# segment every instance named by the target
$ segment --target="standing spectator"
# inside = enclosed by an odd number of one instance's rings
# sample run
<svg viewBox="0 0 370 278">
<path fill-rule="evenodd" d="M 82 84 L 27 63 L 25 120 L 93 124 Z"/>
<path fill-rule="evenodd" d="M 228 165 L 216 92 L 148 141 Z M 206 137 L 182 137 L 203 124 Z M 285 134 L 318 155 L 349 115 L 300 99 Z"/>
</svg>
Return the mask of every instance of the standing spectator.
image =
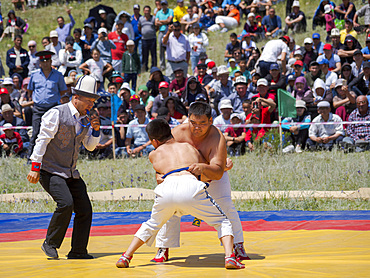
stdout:
<svg viewBox="0 0 370 278">
<path fill-rule="evenodd" d="M 137 75 L 140 74 L 140 59 L 138 55 L 135 51 L 135 44 L 133 40 L 129 40 L 126 45 L 128 50 L 123 54 L 122 61 L 122 72 L 124 75 L 124 82 L 125 82 L 129 83 L 131 80 L 131 86 L 134 91 L 136 90 Z"/>
<path fill-rule="evenodd" d="M 37 47 L 36 49 L 37 44 L 36 41 L 32 40 L 28 42 L 28 46 L 29 50 L 28 53 L 30 60 L 28 67 L 28 73 L 29 75 L 35 71 L 39 69 L 39 57 L 36 57 Z"/>
<path fill-rule="evenodd" d="M 331 113 L 330 110 L 330 103 L 327 101 L 321 101 L 317 106 L 319 115 L 313 119 L 312 123 L 331 122 L 337 122 L 337 124 L 323 125 L 311 125 L 309 129 L 309 137 L 307 141 L 308 146 L 310 150 L 319 150 L 317 149 L 331 150 L 335 144 L 339 144 L 343 140 L 344 132 L 343 125 L 341 124 L 342 120 L 339 116 Z"/>
<path fill-rule="evenodd" d="M 215 24 L 208 28 L 208 31 L 214 32 L 220 30 L 220 33 L 224 33 L 229 31 L 238 27 L 240 23 L 240 13 L 239 11 L 234 4 L 230 4 L 230 11 L 227 16 L 224 16 L 218 15 L 215 20 Z"/>
<path fill-rule="evenodd" d="M 85 25 L 84 23 L 84 33 L 85 35 L 80 39 L 85 40 L 88 45 L 89 46 L 85 47 L 91 51 L 92 49 L 91 47 L 93 43 L 98 37 L 99 36 L 95 33 L 93 33 L 93 27 L 90 23 L 86 23 Z"/>
<path fill-rule="evenodd" d="M 190 57 L 193 74 L 196 66 L 199 62 L 200 53 L 206 52 L 206 47 L 207 47 L 209 43 L 208 38 L 206 34 L 200 32 L 200 27 L 198 23 L 194 23 L 196 24 L 193 24 L 193 33 L 189 35 L 188 40 L 189 38 L 189 43 L 191 48 L 191 52 Z"/>
<path fill-rule="evenodd" d="M 71 21 L 70 23 L 65 24 L 64 18 L 61 16 L 60 15 L 57 19 L 58 27 L 56 30 L 58 34 L 59 39 L 61 42 L 65 42 L 65 40 L 69 35 L 70 37 L 72 29 L 75 24 L 75 21 L 71 13 L 71 9 L 66 9 L 66 11 Z"/>
<path fill-rule="evenodd" d="M 245 152 L 245 144 L 246 132 L 245 128 L 241 127 L 227 127 L 224 133 L 224 136 L 226 141 L 228 154 L 231 156 L 239 156 L 244 154 Z M 231 124 L 236 125 L 240 124 L 243 120 L 240 114 L 234 113 L 233 113 L 230 118 L 231 118 Z"/>
<path fill-rule="evenodd" d="M 98 33 L 98 39 L 94 41 L 94 42 L 91 47 L 92 49 L 96 48 L 100 51 L 100 55 L 101 59 L 110 64 L 112 64 L 112 58 L 111 51 L 112 49 L 116 49 L 116 46 L 113 41 L 109 40 L 107 34 L 107 29 L 105 28 L 99 28 Z"/>
<path fill-rule="evenodd" d="M 283 36 L 285 37 L 282 37 L 278 40 L 271 40 L 266 43 L 258 64 L 260 69 L 261 77 L 265 78 L 269 72 L 271 64 L 277 63 L 278 57 L 281 56 L 282 68 L 282 73 L 285 74 L 286 72 L 286 61 L 287 53 L 289 52 L 288 45 L 291 39 L 287 36 Z"/>
<path fill-rule="evenodd" d="M 65 48 L 65 44 L 64 42 L 60 42 L 58 38 L 58 34 L 57 31 L 53 30 L 54 31 L 50 31 L 49 38 L 50 36 L 51 43 L 46 46 L 45 49 L 46 50 L 52 52 L 53 52 L 52 59 L 52 65 L 54 69 L 58 69 L 58 68 L 60 65 L 59 55 L 58 55 L 60 50 Z"/>
<path fill-rule="evenodd" d="M 134 34 L 135 50 L 138 54 L 141 61 L 142 53 L 142 35 L 138 27 L 139 22 L 142 15 L 140 15 L 140 6 L 137 4 L 136 3 L 133 7 L 134 14 L 131 17 L 131 23 L 133 28 Z"/>
<path fill-rule="evenodd" d="M 31 155 L 38 135 L 40 130 L 41 118 L 48 110 L 57 105 L 62 94 L 63 95 L 68 91 L 62 74 L 56 70 L 52 68 L 51 56 L 55 53 L 48 51 L 40 51 L 35 54 L 40 60 L 40 70 L 32 74 L 31 75 L 30 83 L 28 85 L 28 89 L 32 94 L 33 102 L 34 100 L 32 127 L 33 128 L 31 141 L 30 142 L 29 155 Z"/>
<path fill-rule="evenodd" d="M 24 29 L 26 26 L 26 22 L 21 18 L 16 16 L 14 11 L 12 10 L 10 10 L 8 14 L 8 19 L 5 30 L 4 31 L 1 36 L 0 41 L 1 42 L 5 35 L 11 35 L 12 40 L 14 40 L 15 36 L 16 35 L 20 35 L 24 34 Z"/>
<path fill-rule="evenodd" d="M 81 65 L 80 66 L 79 68 L 84 71 L 85 75 L 89 74 L 93 75 L 99 79 L 99 82 L 103 82 L 103 76 L 107 74 L 109 72 L 113 70 L 113 67 L 108 63 L 102 59 L 100 57 L 100 52 L 96 47 L 92 52 L 92 58 L 87 61 Z"/>
<path fill-rule="evenodd" d="M 321 42 L 321 37 L 319 33 L 314 33 L 312 36 L 313 44 L 313 48 L 317 51 L 318 55 L 322 55 L 323 53 L 323 48 L 324 44 L 325 43 Z"/>
<path fill-rule="evenodd" d="M 305 38 L 304 41 L 304 47 L 301 47 L 302 54 L 303 58 L 303 60 L 302 60 L 304 64 L 309 65 L 312 63 L 310 62 L 316 61 L 316 60 L 318 56 L 318 52 L 317 50 L 313 48 L 313 40 L 310 38 Z"/>
<path fill-rule="evenodd" d="M 221 111 L 221 114 L 214 119 L 213 124 L 214 125 L 223 133 L 224 133 L 228 125 L 230 125 L 231 116 L 232 110 L 233 112 L 233 107 L 231 103 L 231 101 L 232 100 L 224 98 L 226 99 L 222 99 L 220 102 L 219 110 Z M 223 125 L 221 126 L 216 126 L 218 125 Z"/>
<path fill-rule="evenodd" d="M 326 29 L 327 33 L 326 42 L 330 42 L 330 40 L 331 30 L 335 28 L 335 26 L 334 19 L 336 18 L 334 12 L 329 4 L 328 4 L 324 6 L 325 11 Z"/>
<path fill-rule="evenodd" d="M 292 9 L 293 7 L 293 12 L 286 17 L 285 21 L 286 25 L 284 31 L 285 34 L 287 34 L 289 29 L 293 29 L 293 34 L 302 32 L 306 32 L 307 23 L 306 22 L 306 18 L 305 14 L 301 11 L 300 10 L 300 6 L 299 1 L 294 1 L 293 4 Z"/>
<path fill-rule="evenodd" d="M 341 70 L 341 64 L 339 55 L 333 54 L 333 49 L 332 45 L 329 44 L 325 44 L 323 48 L 324 54 L 319 56 L 316 61 L 320 64 L 320 63 L 323 59 L 327 59 L 329 62 L 329 70 L 335 73 L 339 73 Z"/>
<path fill-rule="evenodd" d="M 22 112 L 24 116 L 24 121 L 25 119 L 26 126 L 32 126 L 32 113 L 33 103 L 32 96 L 27 89 L 30 79 L 30 77 L 23 79 L 22 87 L 21 96 L 19 100 L 19 104 L 20 104 L 22 108 Z"/>
<path fill-rule="evenodd" d="M 129 124 L 126 135 L 126 143 L 125 141 L 127 155 L 133 157 L 147 155 L 154 149 L 145 130 L 145 127 L 137 127 L 137 125 L 147 125 L 150 120 L 146 117 L 146 113 L 144 105 L 137 105 L 135 109 L 135 119 L 129 122 Z M 131 142 L 133 139 L 133 145 Z"/>
<path fill-rule="evenodd" d="M 279 36 L 282 32 L 282 28 L 281 19 L 280 17 L 276 15 L 276 12 L 274 8 L 270 8 L 268 13 L 270 13 L 262 18 L 262 25 L 264 25 L 266 27 L 267 31 L 265 35 L 267 36 L 265 37 L 272 37 L 274 38 Z"/>
<path fill-rule="evenodd" d="M 159 40 L 160 61 L 160 68 L 163 72 L 166 68 L 165 54 L 166 48 L 164 43 L 163 45 L 163 39 L 167 32 L 168 26 L 172 21 L 174 16 L 174 13 L 172 9 L 168 9 L 168 4 L 167 0 L 161 0 L 161 5 L 162 9 L 158 11 L 157 12 L 156 14 L 155 25 L 159 27 L 158 42 Z"/>
<path fill-rule="evenodd" d="M 343 19 L 349 19 L 354 20 L 354 17 L 356 12 L 356 8 L 354 3 L 349 1 L 350 0 L 342 0 L 342 4 L 336 6 L 334 10 L 337 15 L 338 19 L 342 20 Z"/>
<path fill-rule="evenodd" d="M 189 42 L 186 36 L 181 33 L 181 26 L 179 22 L 175 22 L 170 25 L 166 34 L 163 38 L 162 43 L 167 47 L 166 52 L 168 61 L 167 62 L 166 74 L 172 81 L 174 78 L 174 69 L 180 67 L 183 69 L 185 77 L 187 75 L 190 56 L 190 52 L 191 50 Z"/>
<path fill-rule="evenodd" d="M 108 30 L 112 30 L 114 23 L 115 19 L 115 15 L 116 14 L 112 13 L 107 14 L 107 12 L 103 9 L 98 10 L 99 16 L 100 17 L 96 18 L 97 24 L 97 28 L 105 28 Z"/>
<path fill-rule="evenodd" d="M 312 22 L 312 29 L 315 30 L 317 25 L 322 26 L 325 24 L 325 11 L 324 9 L 325 5 L 329 4 L 333 8 L 337 7 L 333 1 L 325 0 L 321 0 L 314 14 Z"/>
<path fill-rule="evenodd" d="M 77 50 L 73 49 L 74 41 L 73 37 L 69 35 L 66 39 L 66 48 L 59 51 L 59 59 L 61 63 L 61 65 L 58 70 L 60 72 L 66 77 L 68 76 L 70 71 L 73 70 L 77 71 L 82 62 L 82 54 L 81 50 Z"/>
<path fill-rule="evenodd" d="M 247 84 L 248 86 L 247 79 L 243 76 L 238 76 L 234 82 L 235 92 L 229 95 L 228 99 L 232 100 L 231 101 L 234 113 L 243 113 L 244 109 L 243 110 L 244 101 L 249 99 L 253 96 L 248 92 L 247 91 Z"/>
<path fill-rule="evenodd" d="M 361 152 L 365 150 L 369 150 L 370 146 L 370 123 L 357 123 L 355 124 L 349 124 L 347 128 L 347 137 L 343 138 L 342 145 L 345 149 L 350 149 L 356 147 L 356 152 Z M 356 100 L 357 109 L 354 110 L 350 115 L 348 121 L 355 122 L 370 121 L 369 102 L 366 96 L 358 96 Z"/>
<path fill-rule="evenodd" d="M 353 28 L 353 21 L 350 19 L 346 19 L 345 22 L 345 29 L 341 30 L 340 33 L 340 41 L 343 45 L 345 40 L 347 36 L 348 35 L 352 35 L 356 40 L 357 38 L 357 33 Z"/>
<path fill-rule="evenodd" d="M 157 67 L 157 49 L 156 32 L 158 29 L 155 24 L 155 17 L 151 14 L 151 10 L 150 6 L 145 6 L 143 10 L 144 16 L 140 17 L 138 24 L 138 29 L 140 33 L 141 31 L 142 37 L 141 39 L 142 43 L 142 67 L 141 72 L 146 72 L 150 68 L 148 67 L 149 51 L 151 55 L 152 65 L 151 67 Z"/>
<path fill-rule="evenodd" d="M 178 68 L 174 70 L 175 77 L 170 84 L 170 91 L 177 95 L 180 99 L 181 98 L 186 87 L 187 82 L 188 78 L 184 76 L 184 72 L 182 68 Z"/>
<path fill-rule="evenodd" d="M 135 37 L 135 35 L 133 27 L 131 23 L 131 16 L 128 12 L 124 11 L 123 11 L 117 16 L 115 25 L 112 31 L 115 31 L 116 27 L 116 23 L 120 20 L 122 21 L 124 25 L 122 29 L 122 32 L 127 35 L 129 39 L 133 40 Z"/>
<path fill-rule="evenodd" d="M 370 29 L 370 3 L 368 3 L 360 8 L 355 14 L 353 19 L 354 25 L 354 26 L 356 29 L 357 30 L 365 29 L 366 33 L 369 33 Z M 358 22 L 358 18 L 360 17 L 364 17 L 364 24 L 366 25 L 360 25 Z"/>
<path fill-rule="evenodd" d="M 73 32 L 73 35 L 75 42 L 73 47 L 77 49 L 79 47 L 82 53 L 83 61 L 84 62 L 91 58 L 91 54 L 90 47 L 86 41 L 81 39 L 82 30 L 80 28 L 76 28 Z"/>
<path fill-rule="evenodd" d="M 116 47 L 115 49 L 111 49 L 112 59 L 112 65 L 114 70 L 120 72 L 122 69 L 122 61 L 123 55 L 126 50 L 126 44 L 129 39 L 127 35 L 122 32 L 122 29 L 124 25 L 122 20 L 118 20 L 116 24 L 116 30 L 108 34 L 108 39 L 114 43 Z"/>
<path fill-rule="evenodd" d="M 9 69 L 9 73 L 10 77 L 13 73 L 17 73 L 19 74 L 24 78 L 28 77 L 28 67 L 30 60 L 30 59 L 26 50 L 22 48 L 22 38 L 20 35 L 16 35 L 14 39 L 14 45 L 12 48 L 7 51 L 6 58 L 6 63 Z"/>
</svg>

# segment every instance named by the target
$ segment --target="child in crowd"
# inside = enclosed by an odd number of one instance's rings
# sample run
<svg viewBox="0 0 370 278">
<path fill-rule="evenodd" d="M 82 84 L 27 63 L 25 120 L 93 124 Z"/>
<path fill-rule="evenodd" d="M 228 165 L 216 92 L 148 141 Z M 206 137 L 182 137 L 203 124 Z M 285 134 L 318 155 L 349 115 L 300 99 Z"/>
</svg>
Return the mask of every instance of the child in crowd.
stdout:
<svg viewBox="0 0 370 278">
<path fill-rule="evenodd" d="M 12 129 L 12 124 L 8 123 L 4 124 L 4 130 L 3 128 L 4 133 L 0 135 L 0 146 L 2 149 L 3 154 L 10 157 L 11 156 L 19 154 L 22 151 L 23 147 L 23 142 L 21 137 L 19 133 L 14 131 L 14 129 Z"/>
<path fill-rule="evenodd" d="M 124 75 L 124 82 L 130 83 L 131 80 L 131 86 L 132 90 L 136 90 L 137 77 L 140 72 L 141 68 L 140 59 L 136 51 L 135 50 L 135 45 L 134 41 L 130 40 L 128 40 L 126 44 L 127 50 L 123 55 L 122 60 L 122 72 Z"/>
<path fill-rule="evenodd" d="M 326 4 L 324 7 L 325 16 L 326 26 L 327 35 L 326 40 L 327 43 L 331 43 L 331 30 L 335 28 L 335 24 L 334 21 L 336 17 L 332 8 L 330 4 Z"/>
<path fill-rule="evenodd" d="M 246 132 L 245 128 L 236 126 L 229 127 L 225 129 L 224 136 L 226 141 L 227 147 L 227 151 L 230 156 L 239 156 L 245 153 L 245 142 Z M 236 125 L 238 125 L 242 123 L 243 119 L 241 115 L 236 113 L 235 113 L 231 115 L 231 124 Z"/>
<path fill-rule="evenodd" d="M 254 151 L 255 149 L 255 145 L 258 144 L 256 143 L 261 144 L 263 136 L 265 135 L 265 129 L 263 128 L 255 127 L 251 127 L 247 130 L 246 134 L 245 139 L 247 145 L 249 149 L 249 151 Z M 256 114 L 252 114 L 250 118 L 248 123 L 251 124 L 260 124 L 260 116 Z"/>
<path fill-rule="evenodd" d="M 230 75 L 231 77 L 236 70 L 240 70 L 239 66 L 236 65 L 236 62 L 234 58 L 230 58 L 229 61 L 229 65 L 228 69 L 229 73 L 229 77 Z"/>
</svg>

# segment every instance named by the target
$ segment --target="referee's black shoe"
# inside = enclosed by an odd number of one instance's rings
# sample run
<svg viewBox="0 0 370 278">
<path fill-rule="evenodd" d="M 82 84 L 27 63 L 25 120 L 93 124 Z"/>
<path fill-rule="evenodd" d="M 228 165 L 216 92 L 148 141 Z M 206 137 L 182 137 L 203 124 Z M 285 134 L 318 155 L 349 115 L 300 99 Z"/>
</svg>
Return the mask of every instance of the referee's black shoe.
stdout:
<svg viewBox="0 0 370 278">
<path fill-rule="evenodd" d="M 69 254 L 67 256 L 68 259 L 93 259 L 95 258 L 91 255 L 87 253 L 79 253 L 69 252 Z"/>
<path fill-rule="evenodd" d="M 41 247 L 41 248 L 45 254 L 49 257 L 56 259 L 58 258 L 58 253 L 55 247 L 53 247 L 50 245 L 45 241 L 44 242 Z"/>
</svg>

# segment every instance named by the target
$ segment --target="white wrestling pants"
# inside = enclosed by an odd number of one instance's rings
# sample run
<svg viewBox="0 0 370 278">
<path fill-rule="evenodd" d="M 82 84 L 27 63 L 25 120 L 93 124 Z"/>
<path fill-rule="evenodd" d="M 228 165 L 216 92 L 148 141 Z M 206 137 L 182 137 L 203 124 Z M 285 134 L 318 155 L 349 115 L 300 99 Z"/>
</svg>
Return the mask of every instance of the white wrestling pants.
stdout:
<svg viewBox="0 0 370 278">
<path fill-rule="evenodd" d="M 207 191 L 221 208 L 231 223 L 234 236 L 234 243 L 242 243 L 244 242 L 242 226 L 240 220 L 239 215 L 231 199 L 231 187 L 228 173 L 224 172 L 223 177 L 219 180 L 212 181 L 209 185 Z M 180 226 L 181 218 L 175 215 L 170 218 L 170 219 L 161 229 L 158 234 L 156 238 L 156 247 L 161 248 L 169 248 L 180 247 Z M 201 218 L 191 214 L 198 218 L 207 222 L 206 219 Z"/>
<path fill-rule="evenodd" d="M 155 192 L 156 196 L 152 211 L 151 217 L 148 221 L 144 222 L 136 233 L 135 236 L 143 241 L 149 246 L 151 246 L 159 230 L 172 216 L 176 215 L 180 216 L 190 214 L 205 221 L 209 225 L 213 227 L 217 230 L 219 238 L 229 235 L 233 236 L 232 226 L 226 216 L 222 214 L 216 206 L 214 206 L 205 189 L 205 183 L 199 181 L 192 175 L 183 175 L 179 176 L 167 176 L 164 181 L 156 187 Z"/>
</svg>

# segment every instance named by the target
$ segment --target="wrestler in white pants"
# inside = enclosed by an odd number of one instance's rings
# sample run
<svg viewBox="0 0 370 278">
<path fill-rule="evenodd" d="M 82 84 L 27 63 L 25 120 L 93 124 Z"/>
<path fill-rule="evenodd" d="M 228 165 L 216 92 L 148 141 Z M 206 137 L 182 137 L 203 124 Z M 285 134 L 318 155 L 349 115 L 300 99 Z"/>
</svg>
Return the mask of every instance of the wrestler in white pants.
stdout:
<svg viewBox="0 0 370 278">
<path fill-rule="evenodd" d="M 213 25 L 208 28 L 208 31 L 213 32 L 220 30 L 221 28 L 219 24 L 219 23 L 223 23 L 228 30 L 234 29 L 238 27 L 238 23 L 237 20 L 231 17 L 223 16 L 217 16 L 215 20 L 215 23 L 217 23 Z"/>
<path fill-rule="evenodd" d="M 231 223 L 234 236 L 234 243 L 242 243 L 244 242 L 242 226 L 240 220 L 239 215 L 231 199 L 231 187 L 228 173 L 224 172 L 223 177 L 219 180 L 212 181 L 209 185 L 207 191 L 221 208 Z M 156 247 L 161 248 L 169 248 L 180 247 L 180 227 L 181 217 L 174 215 L 161 229 L 158 233 L 156 240 Z M 198 217 L 192 214 L 194 216 L 202 220 L 207 221 L 201 217 Z"/>
<path fill-rule="evenodd" d="M 165 178 L 163 182 L 156 187 L 155 192 L 156 196 L 152 211 L 151 218 L 142 224 L 135 236 L 150 246 L 153 242 L 160 228 L 175 214 L 180 216 L 190 214 L 205 221 L 209 225 L 215 228 L 218 233 L 218 239 L 229 235 L 233 236 L 232 226 L 230 222 L 227 218 L 211 201 L 210 197 L 205 189 L 205 183 L 199 181 L 192 175 L 182 175 L 180 176 L 169 176 Z"/>
</svg>

